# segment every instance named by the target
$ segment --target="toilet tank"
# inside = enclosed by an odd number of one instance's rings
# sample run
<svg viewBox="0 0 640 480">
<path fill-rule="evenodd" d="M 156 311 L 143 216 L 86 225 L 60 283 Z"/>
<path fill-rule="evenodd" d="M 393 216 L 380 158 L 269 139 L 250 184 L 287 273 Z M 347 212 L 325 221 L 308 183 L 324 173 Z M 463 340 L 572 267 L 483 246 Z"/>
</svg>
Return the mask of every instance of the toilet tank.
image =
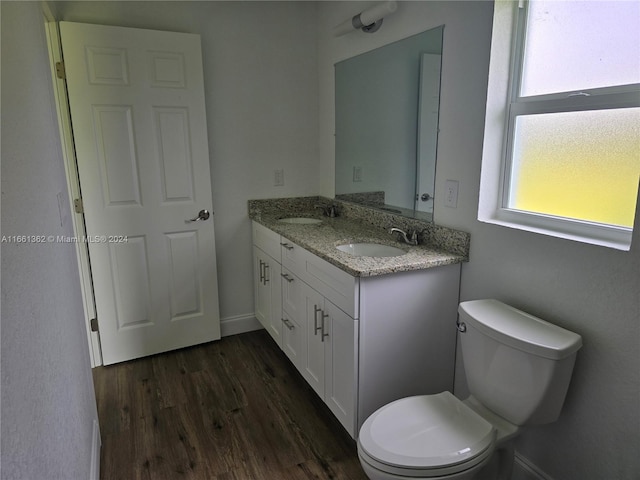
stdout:
<svg viewBox="0 0 640 480">
<path fill-rule="evenodd" d="M 536 425 L 554 422 L 559 416 L 570 381 L 577 352 L 582 345 L 581 336 L 495 300 L 476 300 L 463 302 L 459 306 L 459 322 L 464 325 L 460 332 L 463 363 L 470 393 L 486 407 L 515 425 Z"/>
</svg>

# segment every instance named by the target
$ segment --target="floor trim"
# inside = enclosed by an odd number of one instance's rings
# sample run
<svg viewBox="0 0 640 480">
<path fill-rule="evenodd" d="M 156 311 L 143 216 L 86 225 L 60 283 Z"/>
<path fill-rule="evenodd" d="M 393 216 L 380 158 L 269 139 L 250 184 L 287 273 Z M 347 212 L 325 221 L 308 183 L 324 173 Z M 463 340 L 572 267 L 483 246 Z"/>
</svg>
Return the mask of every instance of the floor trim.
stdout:
<svg viewBox="0 0 640 480">
<path fill-rule="evenodd" d="M 101 442 L 100 431 L 99 427 L 98 420 L 94 419 L 93 423 L 92 442 L 92 451 L 90 469 L 89 480 L 100 480 L 100 464 Z"/>
<path fill-rule="evenodd" d="M 513 480 L 553 480 L 553 478 L 548 475 L 536 466 L 529 460 L 517 452 L 516 451 L 514 461 L 514 467 Z"/>
<path fill-rule="evenodd" d="M 255 317 L 253 313 L 250 314 L 233 316 L 225 318 L 220 320 L 221 336 L 224 337 L 248 332 L 258 330 L 264 328 Z"/>
</svg>

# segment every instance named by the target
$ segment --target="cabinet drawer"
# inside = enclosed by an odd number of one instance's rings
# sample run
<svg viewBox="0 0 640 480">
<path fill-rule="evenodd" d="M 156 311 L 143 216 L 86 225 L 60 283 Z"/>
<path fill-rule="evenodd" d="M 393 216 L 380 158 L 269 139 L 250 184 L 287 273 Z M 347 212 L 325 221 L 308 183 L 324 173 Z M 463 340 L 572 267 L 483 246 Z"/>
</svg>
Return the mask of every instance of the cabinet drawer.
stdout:
<svg viewBox="0 0 640 480">
<path fill-rule="evenodd" d="M 281 275 L 282 277 L 282 308 L 294 319 L 299 322 L 303 314 L 302 297 L 302 281 L 289 270 L 283 267 Z"/>
<path fill-rule="evenodd" d="M 281 253 L 282 265 L 289 270 L 295 275 L 299 277 L 304 270 L 305 253 L 306 251 L 301 247 L 281 236 Z"/>
<path fill-rule="evenodd" d="M 253 244 L 259 248 L 274 259 L 279 263 L 281 262 L 280 241 L 280 235 L 252 220 L 252 226 Z"/>
<path fill-rule="evenodd" d="M 326 261 L 300 247 L 296 247 L 302 250 L 302 263 L 296 275 L 346 313 L 353 318 L 359 318 L 359 280 Z"/>
</svg>

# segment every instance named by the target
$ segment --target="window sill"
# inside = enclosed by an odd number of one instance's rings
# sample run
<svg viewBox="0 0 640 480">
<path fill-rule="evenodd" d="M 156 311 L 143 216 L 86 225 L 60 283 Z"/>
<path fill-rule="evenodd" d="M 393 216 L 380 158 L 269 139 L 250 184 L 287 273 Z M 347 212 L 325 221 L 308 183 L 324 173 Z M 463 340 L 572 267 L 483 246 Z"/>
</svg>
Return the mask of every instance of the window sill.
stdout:
<svg viewBox="0 0 640 480">
<path fill-rule="evenodd" d="M 571 220 L 509 209 L 499 209 L 485 218 L 477 218 L 482 222 L 555 237 L 625 251 L 630 251 L 632 236 L 632 229 Z"/>
</svg>

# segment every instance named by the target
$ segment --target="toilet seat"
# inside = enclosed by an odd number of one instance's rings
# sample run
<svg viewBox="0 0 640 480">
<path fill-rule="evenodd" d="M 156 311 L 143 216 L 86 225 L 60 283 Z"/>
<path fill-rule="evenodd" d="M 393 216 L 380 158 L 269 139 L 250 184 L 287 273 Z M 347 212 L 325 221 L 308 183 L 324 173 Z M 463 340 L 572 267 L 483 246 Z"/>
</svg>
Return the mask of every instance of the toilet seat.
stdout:
<svg viewBox="0 0 640 480">
<path fill-rule="evenodd" d="M 364 423 L 359 433 L 358 448 L 361 458 L 374 468 L 393 474 L 412 477 L 433 477 L 453 474 L 467 470 L 479 464 L 493 453 L 496 430 L 492 425 L 449 392 L 444 392 L 434 395 L 416 396 L 401 399 L 384 406 L 372 414 Z"/>
</svg>

